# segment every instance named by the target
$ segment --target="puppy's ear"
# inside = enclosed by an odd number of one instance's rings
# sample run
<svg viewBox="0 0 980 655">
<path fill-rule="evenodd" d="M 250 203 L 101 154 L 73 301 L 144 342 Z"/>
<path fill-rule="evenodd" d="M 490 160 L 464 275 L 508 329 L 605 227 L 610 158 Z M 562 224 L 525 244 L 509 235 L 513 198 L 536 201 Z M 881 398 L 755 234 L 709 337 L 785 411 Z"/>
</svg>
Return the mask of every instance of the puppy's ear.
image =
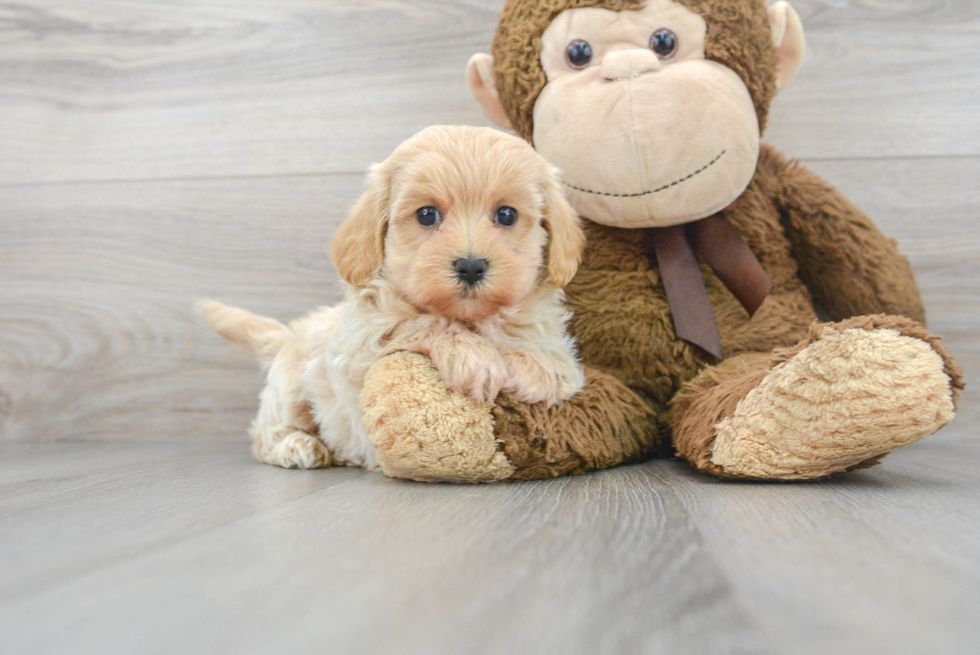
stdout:
<svg viewBox="0 0 980 655">
<path fill-rule="evenodd" d="M 368 177 L 368 188 L 359 199 L 349 216 L 341 225 L 331 242 L 330 256 L 341 277 L 349 284 L 356 287 L 364 287 L 376 278 L 382 267 L 384 252 L 384 240 L 389 218 L 389 198 L 391 186 L 391 176 L 384 163 L 373 167 Z"/>
<path fill-rule="evenodd" d="M 565 287 L 576 274 L 584 246 L 585 238 L 578 215 L 566 199 L 557 181 L 558 173 L 555 169 L 545 189 L 546 197 L 546 206 L 544 212 L 544 225 L 549 233 L 548 258 L 548 266 L 549 276 L 554 284 L 559 287 Z"/>
</svg>

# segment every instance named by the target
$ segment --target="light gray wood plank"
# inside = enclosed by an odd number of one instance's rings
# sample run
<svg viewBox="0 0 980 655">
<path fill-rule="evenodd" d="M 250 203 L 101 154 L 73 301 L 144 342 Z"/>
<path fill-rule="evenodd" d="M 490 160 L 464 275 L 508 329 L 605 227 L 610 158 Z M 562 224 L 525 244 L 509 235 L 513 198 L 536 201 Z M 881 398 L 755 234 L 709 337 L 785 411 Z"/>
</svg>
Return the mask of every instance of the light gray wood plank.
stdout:
<svg viewBox="0 0 980 655">
<path fill-rule="evenodd" d="M 121 3 L 105 0 L 15 0 L 0 10 L 0 152 L 0 185 L 59 181 L 356 172 L 385 157 L 397 143 L 427 125 L 442 123 L 487 124 L 465 86 L 462 72 L 469 55 L 488 49 L 502 1 L 344 0 L 253 0 L 228 4 L 168 1 Z M 797 81 L 776 102 L 768 138 L 792 155 L 807 158 L 902 157 L 980 154 L 980 61 L 974 56 L 980 32 L 980 5 L 966 0 L 886 3 L 869 0 L 801 0 L 796 3 L 808 31 L 809 57 Z"/>
<path fill-rule="evenodd" d="M 775 102 L 768 139 L 793 156 L 805 159 L 975 155 L 980 147 L 980 117 L 974 109 L 980 102 L 980 61 L 972 55 L 980 38 L 980 4 L 970 0 L 904 0 L 896 3 L 877 0 L 791 0 L 804 22 L 808 54 L 798 77 Z"/>
<path fill-rule="evenodd" d="M 18 463 L 32 456 L 77 459 L 73 476 L 86 486 L 66 493 L 62 476 L 39 475 L 35 488 L 2 504 L 5 555 L 0 561 L 0 648 L 6 653 L 48 653 L 70 647 L 72 653 L 231 653 L 308 652 L 493 653 L 497 652 L 640 653 L 771 653 L 754 620 L 704 552 L 698 536 L 670 484 L 644 467 L 629 467 L 590 476 L 531 483 L 463 487 L 402 482 L 374 474 L 344 470 L 297 472 L 244 463 L 245 449 L 234 445 L 168 444 L 169 457 L 158 444 L 2 444 L 0 462 L 11 452 Z M 99 469 L 83 451 L 98 451 L 104 460 L 122 464 L 115 473 Z M 133 449 L 147 457 L 142 463 L 132 456 Z"/>
<path fill-rule="evenodd" d="M 0 173 L 0 183 L 105 179 L 147 179 L 362 171 L 383 158 L 401 141 L 429 124 L 481 122 L 481 114 L 465 87 L 463 72 L 469 56 L 489 44 L 501 2 L 466 2 L 310 0 L 252 0 L 232 3 L 165 1 L 130 3 L 96 0 L 80 4 L 71 0 L 22 0 L 4 4 L 0 18 L 8 28 L 0 32 Z"/>
<path fill-rule="evenodd" d="M 60 586 L 67 579 L 91 574 L 207 531 L 264 512 L 366 473 L 360 469 L 340 468 L 323 477 L 299 470 L 294 478 L 253 461 L 246 439 L 236 444 L 207 441 L 186 441 L 174 444 L 148 443 L 135 447 L 128 445 L 12 444 L 3 446 L 0 467 L 0 519 L 6 539 L 0 540 L 0 597 L 5 602 Z M 85 519 L 72 524 L 80 513 Z"/>
<path fill-rule="evenodd" d="M 808 32 L 810 55 L 797 81 L 776 102 L 767 139 L 789 155 L 802 157 L 869 213 L 912 256 L 932 322 L 967 368 L 969 386 L 956 421 L 939 435 L 888 457 L 883 466 L 817 485 L 743 485 L 717 481 L 666 461 L 548 482 L 467 488 L 403 483 L 355 470 L 284 471 L 252 463 L 244 434 L 262 380 L 252 363 L 207 331 L 188 311 L 194 299 L 215 297 L 284 318 L 337 299 L 340 288 L 325 255 L 328 239 L 361 189 L 361 172 L 416 130 L 432 123 L 486 124 L 461 81 L 465 60 L 488 46 L 501 0 L 239 1 L 231 5 L 195 0 L 141 2 L 13 0 L 0 8 L 0 352 L 0 455 L 0 652 L 433 652 L 868 653 L 972 653 L 980 635 L 974 618 L 980 579 L 980 379 L 979 158 L 980 5 L 966 1 L 795 0 Z M 61 439 L 141 441 L 123 444 L 35 443 Z"/>
<path fill-rule="evenodd" d="M 881 466 L 817 484 L 731 484 L 684 470 L 670 480 L 696 524 L 706 549 L 766 628 L 767 636 L 790 652 L 803 654 L 930 653 L 974 653 L 980 632 L 976 617 L 980 601 L 980 449 L 975 430 L 970 441 L 948 441 L 940 435 L 888 456 Z"/>
<path fill-rule="evenodd" d="M 201 297 L 212 297 L 285 319 L 339 298 L 340 286 L 326 255 L 328 240 L 363 187 L 359 174 L 278 178 L 58 185 L 0 189 L 0 204 L 5 210 L 0 237 L 0 440 L 125 440 L 211 437 L 241 440 L 254 410 L 262 379 L 254 363 L 214 335 L 194 316 L 190 306 Z M 966 366 L 969 384 L 954 430 L 966 439 L 980 430 L 980 331 L 976 319 L 980 303 L 980 235 L 974 217 L 980 215 L 980 158 L 819 162 L 813 167 L 869 212 L 912 258 L 935 329 Z"/>
<path fill-rule="evenodd" d="M 18 479 L 0 498 L 0 648 L 6 653 L 251 652 L 467 652 L 826 653 L 973 653 L 980 628 L 972 619 L 980 588 L 980 444 L 932 440 L 892 454 L 885 466 L 817 484 L 738 484 L 697 474 L 681 463 L 657 462 L 546 482 L 462 487 L 401 482 L 354 470 L 286 471 L 249 462 L 246 449 L 236 444 L 0 444 L 0 480 Z"/>
<path fill-rule="evenodd" d="M 285 319 L 340 299 L 336 275 L 326 255 L 330 237 L 363 187 L 362 176 L 337 176 L 140 184 L 93 184 L 5 189 L 0 194 L 7 215 L 0 225 L 0 401 L 0 439 L 141 439 L 215 436 L 240 440 L 255 408 L 261 378 L 255 363 L 209 332 L 191 308 L 201 298 L 216 298 Z"/>
</svg>

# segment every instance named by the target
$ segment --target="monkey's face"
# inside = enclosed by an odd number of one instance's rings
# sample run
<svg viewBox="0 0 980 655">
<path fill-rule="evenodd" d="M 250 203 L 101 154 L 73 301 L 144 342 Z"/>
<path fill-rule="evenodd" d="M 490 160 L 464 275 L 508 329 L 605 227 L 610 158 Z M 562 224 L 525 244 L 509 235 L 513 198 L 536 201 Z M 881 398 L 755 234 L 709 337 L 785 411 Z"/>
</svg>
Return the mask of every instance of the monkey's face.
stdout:
<svg viewBox="0 0 980 655">
<path fill-rule="evenodd" d="M 542 63 L 548 82 L 535 103 L 533 142 L 538 152 L 561 169 L 569 200 L 581 215 L 610 226 L 633 228 L 676 225 L 706 217 L 727 207 L 744 191 L 754 174 L 759 152 L 760 126 L 750 93 L 738 75 L 724 65 L 705 59 L 706 23 L 701 16 L 670 0 L 648 0 L 643 10 L 617 12 L 595 8 L 566 9 L 550 25 L 542 37 Z"/>
</svg>

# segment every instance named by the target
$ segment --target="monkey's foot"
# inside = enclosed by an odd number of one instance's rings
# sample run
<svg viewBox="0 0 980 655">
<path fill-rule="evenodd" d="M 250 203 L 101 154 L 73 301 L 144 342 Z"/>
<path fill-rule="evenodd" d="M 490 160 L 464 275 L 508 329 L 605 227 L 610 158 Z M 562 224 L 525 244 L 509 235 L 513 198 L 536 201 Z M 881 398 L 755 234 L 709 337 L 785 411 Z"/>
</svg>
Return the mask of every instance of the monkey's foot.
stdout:
<svg viewBox="0 0 980 655">
<path fill-rule="evenodd" d="M 498 447 L 491 411 L 494 403 L 476 401 L 472 397 L 451 391 L 429 359 L 419 354 L 400 352 L 385 357 L 374 364 L 367 374 L 361 395 L 364 423 L 378 457 L 383 472 L 388 476 L 422 481 L 487 482 L 506 479 L 514 473 L 514 467 Z"/>
<path fill-rule="evenodd" d="M 716 424 L 710 461 L 726 475 L 762 479 L 809 479 L 872 464 L 883 455 L 934 433 L 953 418 L 957 393 L 963 386 L 958 365 L 923 327 L 907 319 L 879 316 L 857 318 L 837 324 L 815 325 L 807 341 L 777 355 L 777 361 L 766 376 L 738 402 L 734 412 Z"/>
</svg>

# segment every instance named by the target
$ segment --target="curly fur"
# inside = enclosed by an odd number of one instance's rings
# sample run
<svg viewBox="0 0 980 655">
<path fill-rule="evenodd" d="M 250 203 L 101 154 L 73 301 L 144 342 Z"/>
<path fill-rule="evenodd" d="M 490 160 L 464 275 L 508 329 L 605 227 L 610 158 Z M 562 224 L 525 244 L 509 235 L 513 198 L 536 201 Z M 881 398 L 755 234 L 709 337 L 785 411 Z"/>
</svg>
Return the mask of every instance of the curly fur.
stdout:
<svg viewBox="0 0 980 655">
<path fill-rule="evenodd" d="M 552 168 L 522 140 L 485 128 L 428 128 L 398 148 L 391 157 L 372 171 L 369 187 L 335 238 L 331 248 L 339 271 L 350 286 L 344 304 L 322 309 L 287 325 L 218 303 L 202 303 L 201 311 L 215 330 L 261 360 L 270 369 L 259 412 L 251 430 L 256 458 L 274 465 L 304 468 L 340 464 L 379 468 L 379 459 L 365 429 L 360 396 L 369 367 L 386 355 L 404 350 L 429 356 L 447 386 L 480 402 L 492 401 L 503 388 L 523 402 L 553 405 L 574 395 L 585 384 L 574 343 L 564 330 L 568 316 L 560 286 L 573 276 L 580 258 L 583 238 L 578 219 L 561 194 Z M 474 285 L 463 284 L 453 266 L 463 256 L 488 261 L 486 276 Z M 430 206 L 441 211 L 441 223 L 427 228 L 418 224 L 416 209 Z M 499 205 L 517 209 L 518 224 L 506 228 L 493 222 Z"/>
</svg>

